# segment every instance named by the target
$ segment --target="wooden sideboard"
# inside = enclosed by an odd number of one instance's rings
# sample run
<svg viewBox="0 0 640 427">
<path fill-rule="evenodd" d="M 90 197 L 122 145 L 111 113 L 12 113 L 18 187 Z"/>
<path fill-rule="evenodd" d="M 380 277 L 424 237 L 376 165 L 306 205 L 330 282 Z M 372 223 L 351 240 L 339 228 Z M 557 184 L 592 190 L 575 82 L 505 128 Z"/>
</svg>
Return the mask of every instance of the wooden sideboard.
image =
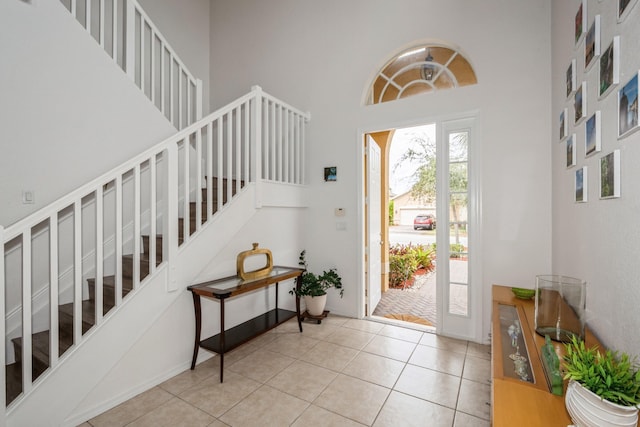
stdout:
<svg viewBox="0 0 640 427">
<path fill-rule="evenodd" d="M 541 349 L 544 344 L 544 338 L 536 333 L 534 315 L 535 307 L 534 300 L 524 300 L 516 298 L 509 287 L 494 285 L 492 289 L 493 304 L 492 309 L 492 422 L 494 427 L 530 426 L 565 427 L 573 424 L 564 404 L 564 396 L 557 396 L 550 392 L 543 370 L 541 359 Z M 503 351 L 502 338 L 503 333 L 500 328 L 500 306 L 514 307 L 520 320 L 522 333 L 531 366 L 532 383 L 512 376 L 506 369 L 513 369 L 510 361 L 505 360 L 504 354 L 514 350 Z M 601 345 L 594 335 L 586 328 L 585 341 L 588 346 Z M 556 353 L 561 360 L 565 353 L 564 344 L 553 342 Z M 563 388 L 566 390 L 566 380 Z M 525 353 L 523 348 L 520 353 Z"/>
</svg>

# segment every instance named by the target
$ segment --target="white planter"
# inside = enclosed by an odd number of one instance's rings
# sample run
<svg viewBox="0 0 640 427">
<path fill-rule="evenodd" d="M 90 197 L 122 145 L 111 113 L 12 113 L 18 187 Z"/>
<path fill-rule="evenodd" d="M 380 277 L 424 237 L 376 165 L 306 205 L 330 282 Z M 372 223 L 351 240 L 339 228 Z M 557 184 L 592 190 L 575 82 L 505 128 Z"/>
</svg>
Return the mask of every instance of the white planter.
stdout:
<svg viewBox="0 0 640 427">
<path fill-rule="evenodd" d="M 565 400 L 565 405 L 569 413 L 574 424 L 578 427 L 626 426 L 631 427 L 637 426 L 638 418 L 638 408 L 631 406 L 623 406 L 604 400 L 575 381 L 571 380 L 568 385 Z"/>
<path fill-rule="evenodd" d="M 326 303 L 327 295 L 325 294 L 320 296 L 304 296 L 306 306 L 308 313 L 314 316 L 319 316 L 323 314 Z"/>
</svg>

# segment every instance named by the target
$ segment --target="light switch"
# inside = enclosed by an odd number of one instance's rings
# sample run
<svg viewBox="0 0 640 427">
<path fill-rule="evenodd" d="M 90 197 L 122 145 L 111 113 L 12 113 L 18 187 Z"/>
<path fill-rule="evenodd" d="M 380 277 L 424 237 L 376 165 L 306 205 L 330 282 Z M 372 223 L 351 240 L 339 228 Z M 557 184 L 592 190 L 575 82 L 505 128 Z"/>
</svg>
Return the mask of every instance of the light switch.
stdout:
<svg viewBox="0 0 640 427">
<path fill-rule="evenodd" d="M 345 231 L 347 229 L 346 222 L 336 222 L 336 230 L 341 231 Z"/>
<path fill-rule="evenodd" d="M 22 193 L 22 203 L 25 204 L 34 204 L 35 202 L 35 195 L 33 191 L 31 190 L 23 190 Z"/>
<path fill-rule="evenodd" d="M 343 208 L 335 208 L 335 209 L 334 213 L 336 217 L 341 217 L 345 216 L 345 209 Z"/>
</svg>

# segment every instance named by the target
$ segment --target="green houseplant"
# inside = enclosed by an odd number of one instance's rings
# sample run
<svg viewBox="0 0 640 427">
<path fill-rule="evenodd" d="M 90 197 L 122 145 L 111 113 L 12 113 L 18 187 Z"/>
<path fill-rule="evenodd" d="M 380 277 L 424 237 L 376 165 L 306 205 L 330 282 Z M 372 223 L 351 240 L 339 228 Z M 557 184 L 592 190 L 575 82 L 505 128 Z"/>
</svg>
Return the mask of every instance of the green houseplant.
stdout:
<svg viewBox="0 0 640 427">
<path fill-rule="evenodd" d="M 566 353 L 564 357 L 565 379 L 570 380 L 565 399 L 565 404 L 570 415 L 576 425 L 621 425 L 636 425 L 638 417 L 638 404 L 640 404 L 640 372 L 635 360 L 627 354 L 609 350 L 602 352 L 596 347 L 587 348 L 583 340 L 575 336 L 565 345 Z M 590 405 L 587 414 L 580 409 Z"/>
<path fill-rule="evenodd" d="M 319 316 L 323 314 L 326 303 L 326 298 L 327 290 L 334 288 L 340 290 L 340 295 L 342 298 L 344 291 L 341 278 L 335 269 L 331 269 L 322 273 L 317 275 L 309 271 L 306 259 L 306 249 L 300 253 L 298 264 L 303 267 L 305 271 L 301 275 L 298 280 L 300 285 L 290 290 L 290 294 L 294 294 L 300 297 L 304 297 L 308 313 L 314 316 Z"/>
</svg>

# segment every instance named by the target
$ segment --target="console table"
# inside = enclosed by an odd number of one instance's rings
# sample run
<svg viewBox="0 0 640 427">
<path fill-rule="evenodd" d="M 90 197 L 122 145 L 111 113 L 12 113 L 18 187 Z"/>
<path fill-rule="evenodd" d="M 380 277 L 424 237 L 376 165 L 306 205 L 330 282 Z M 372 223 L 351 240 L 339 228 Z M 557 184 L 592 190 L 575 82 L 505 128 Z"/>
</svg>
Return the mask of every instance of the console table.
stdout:
<svg viewBox="0 0 640 427">
<path fill-rule="evenodd" d="M 244 281 L 238 276 L 232 276 L 196 284 L 186 288 L 192 293 L 195 313 L 195 342 L 191 370 L 195 368 L 196 361 L 199 349 L 201 347 L 214 352 L 220 355 L 220 382 L 223 382 L 224 354 L 257 336 L 270 330 L 297 315 L 300 332 L 302 332 L 299 297 L 296 296 L 296 312 L 278 308 L 278 285 L 281 280 L 296 279 L 296 286 L 300 286 L 298 279 L 305 270 L 292 267 L 274 266 L 269 275 L 262 278 Z M 275 308 L 232 328 L 225 330 L 225 300 L 248 292 L 267 287 L 275 283 Z M 201 321 L 202 317 L 201 300 L 202 296 L 216 300 L 220 303 L 220 333 L 211 337 L 201 340 Z"/>
</svg>

